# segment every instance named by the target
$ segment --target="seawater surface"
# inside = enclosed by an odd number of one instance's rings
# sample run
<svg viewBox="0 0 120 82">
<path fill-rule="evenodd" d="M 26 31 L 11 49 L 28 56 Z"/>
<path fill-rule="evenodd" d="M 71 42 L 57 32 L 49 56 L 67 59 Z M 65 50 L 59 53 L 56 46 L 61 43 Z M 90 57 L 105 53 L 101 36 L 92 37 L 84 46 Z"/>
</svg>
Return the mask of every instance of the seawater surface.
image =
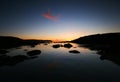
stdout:
<svg viewBox="0 0 120 82">
<path fill-rule="evenodd" d="M 22 82 L 26 81 L 38 82 L 42 82 L 46 81 L 53 82 L 53 81 L 58 82 L 64 82 L 62 81 L 71 82 L 120 82 L 120 66 L 111 61 L 107 60 L 102 60 L 100 59 L 100 55 L 96 53 L 98 51 L 91 50 L 80 45 L 79 44 L 71 43 L 74 46 L 71 48 L 64 48 L 66 47 L 55 48 L 51 47 L 55 44 L 61 44 L 63 45 L 65 43 L 52 43 L 48 44 L 41 44 L 37 45 L 34 47 L 27 46 L 23 46 L 19 48 L 13 48 L 8 50 L 11 51 L 4 56 L 6 57 L 0 56 L 0 82 L 9 82 L 7 81 L 14 82 Z M 41 54 L 37 55 L 32 57 L 27 55 L 26 53 L 32 50 L 41 50 Z M 77 50 L 81 52 L 79 53 L 69 53 L 70 50 Z M 11 58 L 10 62 L 8 59 L 10 59 Z M 11 59 L 15 58 L 14 59 L 14 60 Z"/>
</svg>

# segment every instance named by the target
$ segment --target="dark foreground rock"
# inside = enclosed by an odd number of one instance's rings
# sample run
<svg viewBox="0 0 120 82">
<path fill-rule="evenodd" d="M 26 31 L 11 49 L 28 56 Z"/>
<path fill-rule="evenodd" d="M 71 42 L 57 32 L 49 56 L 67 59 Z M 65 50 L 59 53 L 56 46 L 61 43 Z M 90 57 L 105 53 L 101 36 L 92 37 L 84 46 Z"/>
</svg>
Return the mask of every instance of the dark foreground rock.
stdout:
<svg viewBox="0 0 120 82">
<path fill-rule="evenodd" d="M 30 56 L 38 55 L 42 52 L 39 50 L 33 50 L 26 53 Z"/>
<path fill-rule="evenodd" d="M 24 61 L 24 60 L 31 59 L 29 58 L 28 57 L 24 55 L 20 55 L 12 56 L 7 55 L 3 54 L 5 55 L 0 55 L 0 67 L 3 66 L 7 65 L 8 66 L 12 66 Z"/>
<path fill-rule="evenodd" d="M 80 53 L 80 52 L 76 50 L 73 50 L 69 51 L 69 53 Z"/>
<path fill-rule="evenodd" d="M 52 48 L 58 48 L 62 46 L 60 44 L 56 44 L 52 46 L 54 47 Z"/>
<path fill-rule="evenodd" d="M 5 54 L 9 52 L 10 51 L 4 50 L 0 50 L 0 54 Z"/>
<path fill-rule="evenodd" d="M 69 43 L 63 45 L 65 46 L 63 47 L 67 48 L 71 48 L 73 46 Z"/>
</svg>

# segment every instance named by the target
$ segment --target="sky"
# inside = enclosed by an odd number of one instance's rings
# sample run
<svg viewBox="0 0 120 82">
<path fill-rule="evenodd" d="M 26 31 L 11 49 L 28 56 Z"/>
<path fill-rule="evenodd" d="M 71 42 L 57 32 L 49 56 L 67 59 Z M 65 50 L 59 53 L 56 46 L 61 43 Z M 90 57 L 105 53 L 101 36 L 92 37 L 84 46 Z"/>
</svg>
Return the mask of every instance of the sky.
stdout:
<svg viewBox="0 0 120 82">
<path fill-rule="evenodd" d="M 80 37 L 83 36 L 94 34 L 102 33 L 119 32 L 120 32 L 120 1 L 118 0 L 0 0 L 0 35 L 3 36 L 13 36 L 25 39 L 31 39 L 58 40 L 72 40 Z"/>
</svg>

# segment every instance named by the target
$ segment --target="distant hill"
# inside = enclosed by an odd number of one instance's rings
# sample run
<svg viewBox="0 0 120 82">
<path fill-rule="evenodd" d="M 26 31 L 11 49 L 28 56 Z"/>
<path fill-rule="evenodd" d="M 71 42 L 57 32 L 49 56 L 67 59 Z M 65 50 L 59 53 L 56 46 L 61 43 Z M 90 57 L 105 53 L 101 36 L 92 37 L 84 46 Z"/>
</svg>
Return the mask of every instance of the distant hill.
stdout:
<svg viewBox="0 0 120 82">
<path fill-rule="evenodd" d="M 29 40 L 24 40 L 16 37 L 8 36 L 0 36 L 0 48 L 8 48 L 20 46 L 25 45 L 36 45 L 40 43 L 44 43 L 48 42 L 47 43 L 52 41 L 50 40 L 33 40 L 29 39 L 31 40 L 27 39 Z"/>
<path fill-rule="evenodd" d="M 81 37 L 72 41 L 71 42 L 83 44 L 120 44 L 120 33 L 106 33 L 104 34 L 98 34 L 92 35 Z"/>
</svg>

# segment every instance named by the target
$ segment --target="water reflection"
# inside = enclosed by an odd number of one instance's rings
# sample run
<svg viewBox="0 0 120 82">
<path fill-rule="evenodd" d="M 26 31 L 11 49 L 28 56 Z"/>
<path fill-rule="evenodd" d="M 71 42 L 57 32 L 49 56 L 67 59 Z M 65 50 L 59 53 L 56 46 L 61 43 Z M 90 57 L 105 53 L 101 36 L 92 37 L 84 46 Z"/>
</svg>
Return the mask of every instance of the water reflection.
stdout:
<svg viewBox="0 0 120 82">
<path fill-rule="evenodd" d="M 81 45 L 73 43 L 52 43 L 50 44 L 46 43 L 42 43 L 44 44 L 40 44 L 33 47 L 25 46 L 13 48 L 14 51 L 18 52 L 18 54 L 24 54 L 16 50 L 20 50 L 25 52 L 25 54 L 23 55 L 14 55 L 12 56 L 9 52 L 13 51 L 12 50 L 11 47 L 9 50 L 8 47 L 5 51 L 5 49 L 1 49 L 0 52 L 0 66 L 9 65 L 13 65 L 28 59 L 37 58 L 37 56 L 33 54 L 35 53 L 40 54 L 41 52 L 40 50 L 44 51 L 45 54 L 53 53 L 53 55 L 59 53 L 61 53 L 62 56 L 62 52 L 64 55 L 65 53 L 68 54 L 68 52 L 71 53 L 77 53 L 84 52 L 89 53 L 88 50 L 89 49 L 95 51 L 97 51 L 97 54 L 100 55 L 100 59 L 103 60 L 107 60 L 111 61 L 116 64 L 119 65 L 120 65 L 120 55 L 119 48 L 113 45 L 109 46 L 111 45 L 91 45 L 85 44 L 87 45 Z M 33 53 L 32 52 L 32 56 L 30 55 L 28 55 L 26 54 L 32 50 L 38 50 Z M 56 49 L 53 48 L 60 48 L 56 50 Z M 68 47 L 70 48 L 66 48 L 66 46 Z M 12 53 L 15 54 L 17 53 Z"/>
<path fill-rule="evenodd" d="M 18 79 L 20 79 L 20 82 L 23 81 L 33 81 L 37 82 L 44 81 L 53 81 L 60 82 L 65 81 L 70 82 L 81 82 L 79 81 L 88 82 L 105 82 L 109 81 L 110 82 L 111 78 L 109 77 L 114 77 L 114 82 L 116 79 L 120 81 L 120 79 L 118 78 L 120 74 L 119 66 L 116 65 L 110 62 L 102 61 L 98 58 L 100 57 L 103 60 L 107 58 L 110 60 L 110 57 L 106 57 L 106 55 L 98 55 L 99 54 L 104 54 L 108 53 L 109 49 L 108 51 L 102 48 L 103 49 L 97 49 L 97 55 L 96 53 L 96 48 L 88 46 L 81 47 L 81 45 L 72 43 L 69 43 L 73 46 L 70 48 L 66 48 L 63 46 L 62 46 L 56 49 L 52 47 L 58 43 L 56 43 L 47 44 L 47 45 L 43 43 L 43 44 L 36 45 L 35 47 L 27 46 L 22 46 L 19 48 L 17 48 L 7 49 L 8 53 L 4 54 L 0 54 L 0 81 L 3 82 L 11 81 L 14 82 L 18 82 Z M 34 53 L 38 54 L 36 55 L 28 55 L 27 52 L 31 51 L 35 51 L 33 50 L 41 50 Z M 79 54 L 72 53 L 69 53 L 69 51 L 73 51 L 77 53 Z M 61 45 L 68 44 L 66 43 L 59 43 L 60 44 Z M 118 63 L 118 61 L 116 58 L 114 61 Z M 109 51 L 113 51 L 115 50 L 111 50 Z M 76 52 L 79 51 L 80 53 Z M 93 48 L 92 49 L 92 50 L 89 49 Z M 111 60 L 113 61 L 113 58 Z"/>
<path fill-rule="evenodd" d="M 46 54 L 52 54 L 53 52 L 53 56 L 54 55 L 58 53 L 58 56 L 60 52 L 62 54 L 60 55 L 61 57 L 63 53 L 63 56 L 67 55 L 70 56 L 67 54 L 72 53 L 79 53 L 81 52 L 77 51 L 78 48 L 79 50 L 79 46 L 78 44 L 68 43 L 58 43 L 60 44 L 56 43 L 52 43 L 50 44 L 46 43 L 42 43 L 33 47 L 29 46 L 24 46 L 14 47 L 14 46 L 9 48 L 9 47 L 6 46 L 6 49 L 5 49 L 1 47 L 0 54 L 0 66 L 7 66 L 5 65 L 10 66 L 12 66 L 18 64 L 16 63 L 25 62 L 23 61 L 30 59 L 28 60 L 35 58 L 39 57 L 38 56 L 41 52 L 42 51 Z M 84 53 L 85 49 L 88 53 L 88 49 L 80 48 L 82 52 L 83 51 Z M 57 45 L 57 49 L 59 45 L 60 48 L 57 50 L 53 49 L 56 48 Z M 51 65 L 52 64 L 48 65 L 49 67 L 53 66 L 53 64 Z M 24 55 L 19 55 L 22 54 Z M 76 51 L 75 49 L 76 48 Z M 69 49 L 71 50 L 68 50 Z"/>
</svg>

